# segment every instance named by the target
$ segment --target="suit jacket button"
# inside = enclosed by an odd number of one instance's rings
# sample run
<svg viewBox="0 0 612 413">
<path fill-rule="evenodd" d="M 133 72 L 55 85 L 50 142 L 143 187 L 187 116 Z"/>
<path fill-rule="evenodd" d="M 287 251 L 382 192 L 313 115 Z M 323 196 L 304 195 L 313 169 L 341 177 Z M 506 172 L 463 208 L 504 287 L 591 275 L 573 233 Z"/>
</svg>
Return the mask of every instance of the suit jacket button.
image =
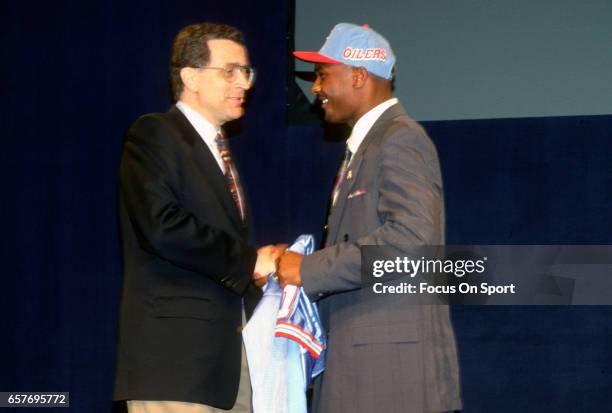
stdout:
<svg viewBox="0 0 612 413">
<path fill-rule="evenodd" d="M 322 293 L 318 293 L 318 297 L 323 297 L 325 294 L 321 292 Z"/>
<path fill-rule="evenodd" d="M 327 231 L 328 227 L 328 224 L 325 224 L 324 226 L 324 230 Z"/>
<path fill-rule="evenodd" d="M 349 238 L 349 235 L 348 234 L 344 234 L 343 239 L 344 242 L 348 242 Z"/>
</svg>

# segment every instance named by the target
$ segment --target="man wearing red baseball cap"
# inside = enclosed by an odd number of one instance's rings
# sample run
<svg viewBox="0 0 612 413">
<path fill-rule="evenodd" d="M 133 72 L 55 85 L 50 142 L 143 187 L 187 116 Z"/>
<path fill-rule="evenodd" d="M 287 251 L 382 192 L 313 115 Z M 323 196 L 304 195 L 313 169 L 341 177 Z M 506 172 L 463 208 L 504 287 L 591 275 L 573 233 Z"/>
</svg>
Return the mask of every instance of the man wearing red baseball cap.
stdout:
<svg viewBox="0 0 612 413">
<path fill-rule="evenodd" d="M 347 141 L 346 153 L 333 191 L 324 248 L 308 256 L 287 252 L 279 259 L 278 274 L 281 285 L 302 285 L 311 298 L 317 299 L 328 336 L 327 370 L 317 380 L 312 407 L 316 413 L 360 412 L 367 413 L 445 412 L 461 409 L 458 360 L 454 335 L 447 305 L 415 305 L 400 294 L 374 294 L 361 284 L 361 248 L 368 245 L 389 246 L 403 253 L 414 247 L 445 244 L 445 217 L 441 175 L 436 149 L 423 128 L 408 116 L 392 92 L 395 56 L 386 39 L 369 27 L 341 23 L 336 25 L 319 52 L 293 52 L 298 59 L 315 63 L 316 79 L 311 89 L 320 101 L 327 122 L 348 124 L 353 129 Z"/>
</svg>

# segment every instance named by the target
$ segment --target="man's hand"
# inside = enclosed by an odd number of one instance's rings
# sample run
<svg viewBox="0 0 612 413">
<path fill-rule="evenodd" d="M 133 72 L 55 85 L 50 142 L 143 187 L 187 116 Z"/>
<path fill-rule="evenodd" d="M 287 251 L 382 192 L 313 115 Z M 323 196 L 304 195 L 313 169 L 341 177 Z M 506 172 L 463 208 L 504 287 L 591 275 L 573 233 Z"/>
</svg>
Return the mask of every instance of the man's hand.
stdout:
<svg viewBox="0 0 612 413">
<path fill-rule="evenodd" d="M 294 252 L 286 251 L 280 257 L 277 264 L 277 275 L 282 288 L 289 284 L 299 286 L 302 284 L 300 269 L 301 263 L 303 259 L 303 255 Z"/>
<path fill-rule="evenodd" d="M 257 259 L 253 275 L 253 280 L 256 286 L 261 287 L 266 283 L 269 274 L 276 271 L 276 262 L 278 259 L 288 246 L 287 244 L 279 244 L 275 245 L 269 245 L 259 248 L 257 254 Z"/>
</svg>

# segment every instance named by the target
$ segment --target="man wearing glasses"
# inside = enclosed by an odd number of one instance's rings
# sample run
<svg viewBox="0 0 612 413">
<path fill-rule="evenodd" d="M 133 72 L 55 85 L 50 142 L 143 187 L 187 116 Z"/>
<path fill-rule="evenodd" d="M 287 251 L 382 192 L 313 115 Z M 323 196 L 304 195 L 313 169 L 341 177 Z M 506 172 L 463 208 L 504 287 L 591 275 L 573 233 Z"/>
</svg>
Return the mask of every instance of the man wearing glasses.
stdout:
<svg viewBox="0 0 612 413">
<path fill-rule="evenodd" d="M 243 308 L 248 314 L 254 307 L 259 295 L 250 281 L 254 274 L 266 274 L 274 269 L 274 262 L 280 251 L 270 246 L 258 249 L 248 242 L 248 213 L 239 177 L 231 157 L 222 125 L 243 115 L 246 92 L 253 86 L 254 75 L 241 34 L 237 29 L 224 25 L 204 23 L 183 27 L 174 40 L 170 65 L 170 77 L 174 99 L 178 102 L 168 112 L 144 115 L 131 126 L 125 138 L 119 174 L 119 206 L 124 267 L 124 282 L 121 300 L 115 400 L 127 400 L 129 412 L 214 412 L 233 407 L 232 411 L 248 413 L 250 404 L 250 386 L 241 343 L 240 328 L 243 322 Z"/>
</svg>

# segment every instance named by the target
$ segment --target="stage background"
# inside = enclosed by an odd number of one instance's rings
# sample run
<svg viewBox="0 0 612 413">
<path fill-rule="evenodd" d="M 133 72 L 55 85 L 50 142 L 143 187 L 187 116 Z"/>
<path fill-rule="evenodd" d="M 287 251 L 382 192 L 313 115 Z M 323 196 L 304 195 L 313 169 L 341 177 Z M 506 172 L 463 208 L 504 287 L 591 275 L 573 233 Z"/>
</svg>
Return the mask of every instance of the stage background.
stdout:
<svg viewBox="0 0 612 413">
<path fill-rule="evenodd" d="M 255 243 L 288 242 L 306 231 L 321 237 L 325 205 L 342 151 L 341 143 L 331 142 L 326 131 L 308 116 L 300 119 L 292 77 L 286 79 L 293 63 L 286 47 L 292 24 L 292 4 L 279 0 L 265 2 L 139 1 L 123 2 L 106 0 L 95 2 L 66 1 L 53 3 L 4 2 L 0 7 L 2 65 L 0 69 L 2 149 L 0 155 L 2 238 L 2 323 L 0 391 L 70 391 L 72 412 L 107 412 L 113 409 L 111 401 L 115 354 L 117 308 L 121 282 L 116 213 L 116 172 L 123 134 L 131 122 L 143 112 L 165 111 L 170 104 L 166 70 L 172 36 L 185 24 L 207 20 L 231 23 L 244 30 L 253 63 L 260 71 L 247 114 L 232 142 L 254 213 Z M 612 95 L 607 94 L 602 102 L 609 108 L 595 115 L 576 109 L 575 115 L 459 120 L 437 119 L 423 123 L 438 146 L 443 172 L 448 219 L 448 242 L 456 244 L 612 244 Z M 453 317 L 459 343 L 465 412 L 566 412 L 606 410 L 612 390 L 612 310 L 607 307 L 455 307 Z M 600 84 L 603 91 L 610 87 L 609 77 L 583 74 L 576 81 Z M 397 76 L 419 81 L 420 73 L 407 62 Z M 454 85 L 454 73 L 450 69 L 439 82 Z M 419 109 L 420 102 L 406 95 L 405 107 Z M 330 22 L 346 20 L 321 9 Z M 313 35 L 322 40 L 329 31 L 327 27 Z M 557 2 L 545 2 L 554 13 Z M 425 2 L 410 2 L 417 10 Z M 478 100 L 485 108 L 490 102 Z M 444 63 L 444 54 L 435 57 Z"/>
<path fill-rule="evenodd" d="M 321 33 L 326 33 L 340 20 L 361 24 L 366 23 L 388 37 L 397 56 L 396 68 L 401 75 L 396 79 L 397 95 L 406 102 L 408 111 L 419 120 L 437 120 L 610 114 L 612 89 L 612 53 L 608 53 L 612 39 L 612 3 L 606 0 L 577 1 L 573 0 L 475 0 L 412 0 L 404 1 L 382 0 L 310 0 L 296 1 L 295 26 L 295 43 L 297 50 L 318 50 L 322 42 Z M 307 63 L 300 63 L 297 70 L 309 67 Z"/>
</svg>

